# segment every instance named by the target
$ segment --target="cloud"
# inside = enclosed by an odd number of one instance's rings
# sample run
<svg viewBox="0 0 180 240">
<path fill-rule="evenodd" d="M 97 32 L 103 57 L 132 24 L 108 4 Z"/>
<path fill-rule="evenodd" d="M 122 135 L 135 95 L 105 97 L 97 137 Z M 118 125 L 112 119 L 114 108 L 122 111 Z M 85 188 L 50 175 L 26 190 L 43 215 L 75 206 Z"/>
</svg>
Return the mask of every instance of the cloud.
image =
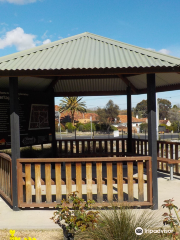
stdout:
<svg viewBox="0 0 180 240">
<path fill-rule="evenodd" d="M 168 55 L 172 52 L 171 51 L 167 49 L 163 49 L 156 51 L 157 50 L 150 48 L 146 48 L 149 50 L 158 52 L 164 54 Z"/>
<path fill-rule="evenodd" d="M 45 39 L 47 40 L 43 41 L 43 44 L 46 44 L 51 42 L 51 40 L 49 39 Z"/>
<path fill-rule="evenodd" d="M 36 46 L 36 44 L 34 40 L 36 36 L 34 35 L 25 33 L 23 29 L 19 27 L 16 28 L 8 32 L 7 31 L 4 37 L 0 38 L 0 49 L 4 49 L 6 47 L 12 46 L 14 45 L 18 51 L 21 51 L 26 49 L 31 48 Z"/>
<path fill-rule="evenodd" d="M 6 2 L 16 4 L 17 4 L 21 5 L 35 2 L 38 0 L 0 0 L 0 2 Z"/>
<path fill-rule="evenodd" d="M 157 52 L 159 52 L 164 54 L 168 54 L 166 55 L 170 54 L 171 50 L 170 52 L 168 49 L 162 49 Z"/>
</svg>

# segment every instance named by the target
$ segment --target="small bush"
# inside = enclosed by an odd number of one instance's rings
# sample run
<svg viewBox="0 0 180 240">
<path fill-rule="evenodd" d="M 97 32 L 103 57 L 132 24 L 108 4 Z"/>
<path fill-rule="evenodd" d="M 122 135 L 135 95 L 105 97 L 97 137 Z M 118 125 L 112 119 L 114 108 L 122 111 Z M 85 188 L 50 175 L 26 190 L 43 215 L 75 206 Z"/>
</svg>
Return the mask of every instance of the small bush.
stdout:
<svg viewBox="0 0 180 240">
<path fill-rule="evenodd" d="M 71 132 L 75 130 L 77 128 L 74 126 L 73 125 L 71 122 L 67 122 L 65 125 L 65 128 L 68 129 L 68 132 Z"/>
</svg>

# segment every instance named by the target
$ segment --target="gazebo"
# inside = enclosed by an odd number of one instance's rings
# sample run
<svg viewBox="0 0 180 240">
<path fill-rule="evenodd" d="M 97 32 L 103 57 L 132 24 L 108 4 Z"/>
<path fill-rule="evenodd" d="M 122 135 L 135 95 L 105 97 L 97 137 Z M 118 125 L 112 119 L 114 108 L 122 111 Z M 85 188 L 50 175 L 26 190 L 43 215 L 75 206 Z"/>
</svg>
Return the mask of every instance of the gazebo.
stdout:
<svg viewBox="0 0 180 240">
<path fill-rule="evenodd" d="M 11 130 L 10 137 L 10 142 L 12 153 L 12 189 L 13 209 L 18 211 L 18 192 L 19 192 L 17 179 L 18 171 L 17 161 L 20 157 L 20 145 L 23 146 L 23 143 L 30 141 L 32 145 L 36 142 L 35 137 L 33 137 L 30 130 L 33 130 L 40 135 L 38 139 L 42 140 L 42 134 L 32 122 L 27 126 L 27 137 L 24 141 L 20 136 L 21 130 L 19 124 L 19 118 L 23 118 L 19 115 L 18 98 L 22 98 L 24 102 L 29 101 L 29 105 L 33 103 L 35 105 L 31 109 L 31 113 L 41 111 L 36 109 L 36 101 L 44 111 L 49 111 L 49 118 L 50 126 L 44 125 L 41 130 L 44 128 L 47 136 L 52 134 L 52 142 L 54 149 L 54 155 L 56 152 L 56 148 L 54 118 L 54 97 L 73 96 L 92 96 L 115 95 L 127 95 L 128 134 L 127 141 L 127 152 L 132 153 L 131 95 L 147 94 L 148 114 L 148 144 L 149 156 L 152 157 L 152 192 L 154 209 L 157 209 L 158 203 L 157 172 L 156 108 L 156 92 L 160 92 L 180 89 L 180 59 L 117 41 L 90 33 L 86 32 L 81 34 L 16 53 L 6 56 L 0 58 L 0 101 L 9 98 L 10 100 L 10 126 Z M 5 138 L 3 134 L 5 133 L 4 127 L 0 127 L 0 140 Z M 0 125 L 5 126 L 3 119 L 1 116 L 0 121 Z M 5 110 L 0 103 L 0 114 Z M 44 142 L 51 141 L 46 136 Z M 46 110 L 47 104 L 51 107 Z M 7 146 L 8 141 L 5 140 Z"/>
</svg>

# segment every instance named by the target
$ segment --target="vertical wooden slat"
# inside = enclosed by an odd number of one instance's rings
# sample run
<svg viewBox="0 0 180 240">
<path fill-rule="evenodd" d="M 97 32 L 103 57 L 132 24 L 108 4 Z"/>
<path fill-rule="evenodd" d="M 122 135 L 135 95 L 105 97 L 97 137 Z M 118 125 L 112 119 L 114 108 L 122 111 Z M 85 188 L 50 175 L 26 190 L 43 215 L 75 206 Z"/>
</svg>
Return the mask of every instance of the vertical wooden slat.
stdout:
<svg viewBox="0 0 180 240">
<path fill-rule="evenodd" d="M 149 161 L 146 161 L 146 169 L 147 173 L 146 171 L 147 177 L 147 201 L 151 203 L 152 203 L 152 161 L 151 159 L 153 158 L 149 157 Z"/>
<path fill-rule="evenodd" d="M 67 154 L 68 153 L 67 144 L 67 140 L 64 141 L 65 147 L 65 153 Z"/>
<path fill-rule="evenodd" d="M 117 162 L 117 182 L 118 198 L 118 202 L 123 202 L 123 163 L 121 162 Z"/>
<path fill-rule="evenodd" d="M 60 140 L 59 143 L 59 152 L 61 156 L 62 153 L 62 140 Z"/>
<path fill-rule="evenodd" d="M 94 140 L 93 143 L 93 153 L 97 152 L 96 151 L 96 140 Z"/>
<path fill-rule="evenodd" d="M 108 162 L 106 163 L 107 173 L 107 193 L 108 201 L 111 202 L 113 201 L 113 179 L 112 166 L 112 162 Z"/>
<path fill-rule="evenodd" d="M 76 153 L 79 154 L 79 142 L 80 141 L 76 140 Z"/>
<path fill-rule="evenodd" d="M 144 187 L 143 172 L 143 162 L 139 162 L 138 160 L 138 198 L 140 202 L 143 202 L 144 200 Z"/>
<path fill-rule="evenodd" d="M 71 163 L 66 163 L 66 198 L 68 198 L 68 196 L 72 191 L 72 178 L 71 167 Z"/>
<path fill-rule="evenodd" d="M 73 140 L 70 140 L 70 153 L 73 154 Z"/>
<path fill-rule="evenodd" d="M 99 140 L 99 152 L 102 153 L 102 140 Z"/>
<path fill-rule="evenodd" d="M 25 177 L 26 193 L 26 203 L 32 203 L 32 196 L 31 181 L 31 164 L 25 164 Z"/>
<path fill-rule="evenodd" d="M 7 162 L 5 159 L 4 165 L 5 163 L 4 168 L 4 178 L 5 182 L 4 187 L 4 193 L 7 194 Z"/>
<path fill-rule="evenodd" d="M 147 141 L 145 141 L 145 155 L 148 155 L 147 148 Z"/>
<path fill-rule="evenodd" d="M 85 147 L 85 142 L 86 141 L 82 140 L 82 153 L 84 153 Z"/>
<path fill-rule="evenodd" d="M 111 138 L 110 143 L 110 152 L 113 153 L 113 140 Z"/>
<path fill-rule="evenodd" d="M 55 174 L 56 190 L 56 203 L 60 203 L 62 199 L 62 195 L 61 184 L 61 163 L 56 163 L 55 166 Z"/>
<path fill-rule="evenodd" d="M 17 176 L 18 192 L 18 206 L 19 208 L 22 202 L 23 204 L 23 184 L 22 169 L 22 162 L 21 164 L 18 160 L 17 162 Z"/>
<path fill-rule="evenodd" d="M 102 163 L 97 162 L 96 164 L 96 168 L 97 182 L 97 202 L 101 203 L 103 200 L 103 196 L 102 181 Z"/>
<path fill-rule="evenodd" d="M 125 142 L 123 138 L 122 140 L 122 153 L 126 152 L 125 151 Z"/>
<path fill-rule="evenodd" d="M 2 159 L 2 190 L 4 193 L 5 187 L 4 188 L 5 183 L 5 174 L 4 167 L 5 161 L 6 160 Z"/>
<path fill-rule="evenodd" d="M 141 155 L 143 155 L 143 148 L 144 142 L 145 141 L 141 140 Z"/>
<path fill-rule="evenodd" d="M 116 140 L 116 157 L 119 157 L 119 140 Z"/>
<path fill-rule="evenodd" d="M 86 163 L 86 178 L 87 192 L 87 200 L 92 200 L 92 163 Z"/>
<path fill-rule="evenodd" d="M 166 144 L 166 158 L 169 158 L 169 152 L 168 154 L 169 150 L 168 152 L 169 149 L 168 148 L 169 144 Z M 166 162 L 166 171 L 168 171 L 168 164 Z"/>
<path fill-rule="evenodd" d="M 134 201 L 133 185 L 133 162 L 127 162 L 127 168 L 128 172 L 127 170 L 128 180 L 128 201 L 130 202 Z"/>
<path fill-rule="evenodd" d="M 137 140 L 137 153 L 139 156 L 139 142 L 141 141 Z"/>
<path fill-rule="evenodd" d="M 46 201 L 47 203 L 51 203 L 52 201 L 51 186 L 51 164 L 47 163 L 45 163 L 45 174 L 46 190 Z"/>
<path fill-rule="evenodd" d="M 41 187 L 41 165 L 38 163 L 39 164 L 35 163 L 35 189 L 36 199 L 36 203 L 40 203 L 42 202 Z"/>
<path fill-rule="evenodd" d="M 109 152 L 108 151 L 107 144 L 107 140 L 105 138 L 104 142 L 105 148 L 105 153 Z"/>
<path fill-rule="evenodd" d="M 87 148 L 89 154 L 91 152 L 90 145 L 90 141 L 87 141 Z"/>
<path fill-rule="evenodd" d="M 81 199 L 82 197 L 82 164 L 80 163 L 76 163 L 76 189 L 78 192 L 77 196 L 78 195 Z"/>
<path fill-rule="evenodd" d="M 175 159 L 178 160 L 178 144 L 175 144 Z M 178 169 L 179 169 L 179 164 L 177 163 L 175 167 L 175 172 L 178 173 Z M 178 162 L 178 161 L 177 161 Z"/>
</svg>

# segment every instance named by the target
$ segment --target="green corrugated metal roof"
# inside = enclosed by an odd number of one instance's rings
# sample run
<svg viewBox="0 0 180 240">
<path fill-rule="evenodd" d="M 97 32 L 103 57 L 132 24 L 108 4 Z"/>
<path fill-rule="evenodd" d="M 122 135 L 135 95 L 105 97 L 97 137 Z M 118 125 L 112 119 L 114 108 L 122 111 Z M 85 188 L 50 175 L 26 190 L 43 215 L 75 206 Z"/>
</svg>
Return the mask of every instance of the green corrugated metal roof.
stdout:
<svg viewBox="0 0 180 240">
<path fill-rule="evenodd" d="M 57 41 L 30 49 L 6 56 L 0 58 L 0 71 L 5 70 L 38 70 L 83 69 L 125 68 L 164 67 L 169 67 L 180 66 L 180 59 L 178 58 L 166 55 L 138 47 L 124 43 L 110 39 L 86 32 L 81 34 Z"/>
</svg>

